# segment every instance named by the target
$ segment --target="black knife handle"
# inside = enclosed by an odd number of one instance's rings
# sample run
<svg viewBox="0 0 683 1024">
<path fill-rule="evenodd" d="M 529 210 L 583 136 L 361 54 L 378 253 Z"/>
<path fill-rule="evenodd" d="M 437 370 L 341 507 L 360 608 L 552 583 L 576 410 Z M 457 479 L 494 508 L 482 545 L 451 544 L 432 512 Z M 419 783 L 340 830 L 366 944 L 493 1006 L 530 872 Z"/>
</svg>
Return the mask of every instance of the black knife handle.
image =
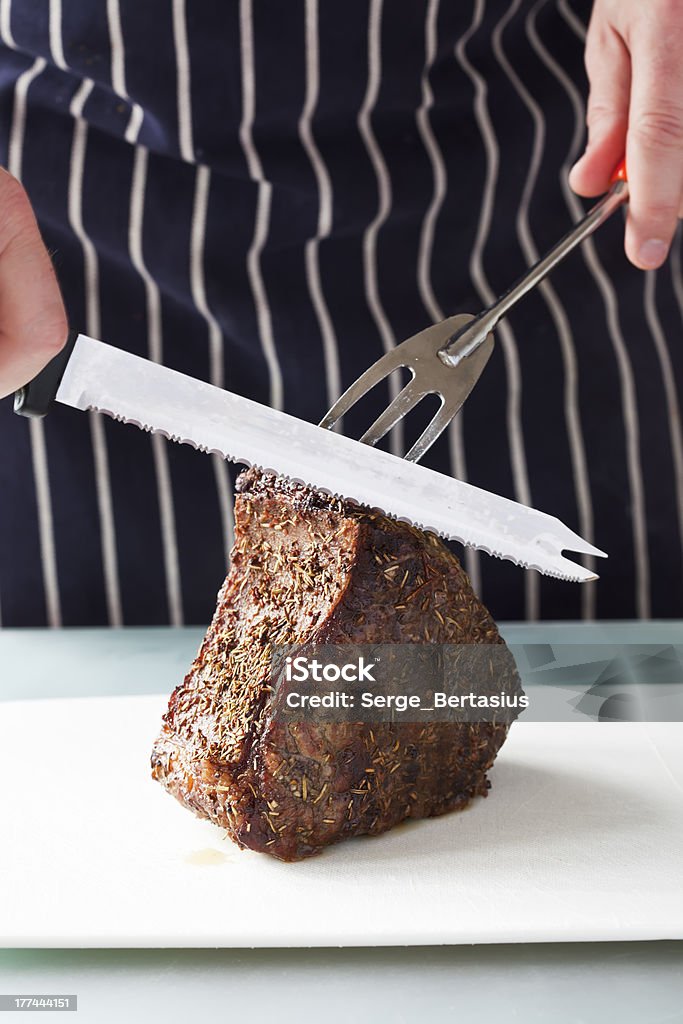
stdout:
<svg viewBox="0 0 683 1024">
<path fill-rule="evenodd" d="M 52 406 L 79 332 L 71 330 L 68 335 L 66 344 L 34 378 L 23 387 L 16 391 L 14 397 L 14 412 L 20 415 L 30 417 L 44 417 Z"/>
</svg>

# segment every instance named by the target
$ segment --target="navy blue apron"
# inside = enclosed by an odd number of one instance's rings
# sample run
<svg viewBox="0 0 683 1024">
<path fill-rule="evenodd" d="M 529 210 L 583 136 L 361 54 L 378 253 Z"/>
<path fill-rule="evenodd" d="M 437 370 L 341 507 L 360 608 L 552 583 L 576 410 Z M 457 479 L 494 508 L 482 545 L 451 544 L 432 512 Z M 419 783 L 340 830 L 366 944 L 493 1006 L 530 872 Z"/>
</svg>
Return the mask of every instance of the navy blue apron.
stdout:
<svg viewBox="0 0 683 1024">
<path fill-rule="evenodd" d="M 95 0 L 86 4 L 17 0 L 0 4 L 0 159 L 27 188 L 59 277 L 71 325 L 106 341 L 316 423 L 342 389 L 389 347 L 443 316 L 479 310 L 564 232 L 585 206 L 566 186 L 567 169 L 582 150 L 586 82 L 582 58 L 589 0 L 348 1 L 274 0 Z M 597 584 L 582 587 L 524 572 L 510 563 L 468 552 L 464 561 L 481 596 L 498 619 L 668 617 L 683 614 L 683 463 L 679 409 L 683 372 L 681 240 L 663 270 L 644 275 L 628 264 L 622 251 L 623 223 L 618 215 L 508 317 L 489 365 L 458 421 L 429 452 L 425 464 L 554 514 L 610 553 Z M 0 402 L 0 621 L 2 626 L 207 623 L 228 564 L 235 467 L 111 421 L 58 406 L 40 425 L 13 416 L 10 399 Z M 363 412 L 366 426 L 388 398 L 380 388 Z M 361 411 L 345 422 L 348 433 L 362 433 Z"/>
</svg>

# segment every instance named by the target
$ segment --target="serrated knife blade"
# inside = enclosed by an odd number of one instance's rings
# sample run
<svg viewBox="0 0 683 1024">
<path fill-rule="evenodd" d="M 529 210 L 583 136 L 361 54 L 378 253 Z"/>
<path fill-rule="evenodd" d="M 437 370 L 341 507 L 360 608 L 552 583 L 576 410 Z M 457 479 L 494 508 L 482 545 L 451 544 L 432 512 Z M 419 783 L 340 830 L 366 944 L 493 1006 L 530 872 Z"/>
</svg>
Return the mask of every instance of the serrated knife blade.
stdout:
<svg viewBox="0 0 683 1024">
<path fill-rule="evenodd" d="M 245 465 L 256 466 L 381 511 L 443 536 L 548 575 L 579 582 L 598 578 L 593 571 L 562 556 L 563 549 L 603 558 L 605 554 L 550 515 L 361 443 L 83 335 L 78 334 L 56 394 L 56 401 L 81 410 L 93 410 L 148 431 L 156 431 L 173 440 Z"/>
</svg>

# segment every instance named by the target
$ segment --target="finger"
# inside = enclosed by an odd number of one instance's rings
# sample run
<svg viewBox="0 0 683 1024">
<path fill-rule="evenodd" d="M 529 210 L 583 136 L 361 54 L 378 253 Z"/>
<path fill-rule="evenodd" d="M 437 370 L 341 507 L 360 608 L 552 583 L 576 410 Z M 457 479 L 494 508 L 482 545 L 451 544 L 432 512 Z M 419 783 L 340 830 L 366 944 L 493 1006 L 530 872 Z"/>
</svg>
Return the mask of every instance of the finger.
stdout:
<svg viewBox="0 0 683 1024">
<path fill-rule="evenodd" d="M 683 32 L 683 19 L 678 32 L 646 29 L 634 37 L 632 54 L 633 74 L 627 148 L 630 199 L 626 235 L 626 253 L 633 263 L 642 269 L 652 269 L 661 265 L 666 258 L 676 226 L 683 195 L 683 65 L 674 47 Z"/>
<path fill-rule="evenodd" d="M 61 348 L 66 340 L 68 330 L 66 315 L 52 263 L 43 242 L 30 203 L 22 186 L 4 170 L 0 169 L 0 398 L 27 383 Z"/>
<path fill-rule="evenodd" d="M 607 191 L 612 172 L 624 154 L 628 122 L 631 67 L 628 51 L 623 41 L 613 29 L 594 19 L 591 23 L 586 46 L 586 64 L 590 85 L 587 113 L 588 139 L 586 151 L 570 173 L 570 185 L 579 195 L 594 196 Z"/>
</svg>

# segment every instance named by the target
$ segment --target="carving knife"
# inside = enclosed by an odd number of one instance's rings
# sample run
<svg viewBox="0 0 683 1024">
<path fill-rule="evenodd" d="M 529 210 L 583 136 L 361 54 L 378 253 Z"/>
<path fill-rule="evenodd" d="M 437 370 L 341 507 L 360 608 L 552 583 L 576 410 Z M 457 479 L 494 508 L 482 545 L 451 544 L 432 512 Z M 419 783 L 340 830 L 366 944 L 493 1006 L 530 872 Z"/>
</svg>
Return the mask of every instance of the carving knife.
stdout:
<svg viewBox="0 0 683 1024">
<path fill-rule="evenodd" d="M 545 574 L 576 582 L 597 579 L 595 573 L 561 555 L 564 550 L 604 557 L 604 553 L 550 515 L 278 411 L 73 331 L 64 348 L 29 384 L 15 393 L 14 410 L 21 415 L 44 416 L 55 401 L 79 409 L 105 413 L 116 419 L 232 461 L 260 467 L 383 512 L 447 539 L 455 540 Z"/>
</svg>

